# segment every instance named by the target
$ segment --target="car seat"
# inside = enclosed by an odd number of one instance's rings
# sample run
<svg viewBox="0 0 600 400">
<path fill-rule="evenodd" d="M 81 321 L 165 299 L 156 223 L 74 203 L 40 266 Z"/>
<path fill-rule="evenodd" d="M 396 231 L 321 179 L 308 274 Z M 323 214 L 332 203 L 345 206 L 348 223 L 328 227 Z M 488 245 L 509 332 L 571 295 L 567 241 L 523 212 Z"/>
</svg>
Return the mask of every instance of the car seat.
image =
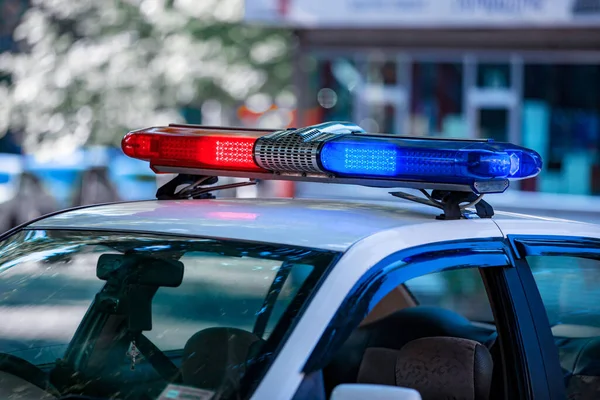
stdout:
<svg viewBox="0 0 600 400">
<path fill-rule="evenodd" d="M 226 327 L 214 327 L 199 331 L 188 340 L 184 347 L 181 368 L 181 372 L 183 384 L 209 390 L 217 391 L 221 393 L 237 389 L 241 379 L 245 372 L 248 361 L 259 352 L 260 348 L 264 341 L 252 333 L 241 329 Z"/>
<path fill-rule="evenodd" d="M 493 370 L 492 356 L 486 347 L 475 341 L 461 338 L 445 337 L 428 337 L 412 341 L 403 346 L 401 350 L 396 350 L 381 348 L 371 348 L 367 350 L 360 366 L 357 382 L 362 383 L 389 385 L 411 388 L 419 391 L 423 400 L 448 399 L 475 400 L 485 400 L 489 399 Z"/>
<path fill-rule="evenodd" d="M 374 322 L 360 327 L 355 330 L 337 352 L 330 363 L 325 367 L 323 371 L 327 394 L 331 393 L 334 387 L 343 383 L 355 383 L 363 357 L 368 348 L 376 347 L 394 350 L 400 350 L 405 344 L 419 338 L 439 336 L 454 337 L 470 339 L 482 343 L 491 343 L 495 337 L 495 332 L 490 334 L 490 330 L 474 326 L 470 321 L 459 314 L 442 308 L 434 307 L 419 306 L 400 310 Z"/>
</svg>

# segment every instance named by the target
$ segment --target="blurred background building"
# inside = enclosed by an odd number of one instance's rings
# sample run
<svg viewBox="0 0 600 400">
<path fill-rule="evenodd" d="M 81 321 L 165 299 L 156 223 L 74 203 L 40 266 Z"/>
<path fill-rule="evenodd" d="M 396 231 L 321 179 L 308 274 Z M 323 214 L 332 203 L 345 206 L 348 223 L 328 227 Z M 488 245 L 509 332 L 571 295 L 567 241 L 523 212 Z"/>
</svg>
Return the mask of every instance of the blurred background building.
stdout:
<svg viewBox="0 0 600 400">
<path fill-rule="evenodd" d="M 410 136 L 466 138 L 488 138 L 516 143 L 537 150 L 545 162 L 543 171 L 537 178 L 514 184 L 506 195 L 493 197 L 493 204 L 508 210 L 571 218 L 600 220 L 600 99 L 600 0 L 333 0 L 246 0 L 246 21 L 270 26 L 284 26 L 294 31 L 296 43 L 294 49 L 294 79 L 298 95 L 297 119 L 300 125 L 338 119 L 354 121 L 369 131 Z M 323 196 L 387 198 L 388 192 L 369 188 L 333 187 L 300 183 L 295 189 L 296 196 Z"/>
<path fill-rule="evenodd" d="M 118 146 L 125 131 L 176 122 L 212 125 L 282 128 L 336 120 L 350 120 L 370 131 L 396 135 L 463 138 L 489 138 L 517 143 L 538 150 L 545 162 L 543 171 L 537 178 L 513 185 L 507 194 L 492 200 L 503 209 L 585 219 L 600 217 L 600 0 L 201 0 L 121 0 L 113 2 L 54 0 L 0 0 L 0 230 L 33 216 L 58 208 L 109 201 L 153 198 L 158 180 L 145 164 L 122 156 Z M 259 193 L 268 196 L 323 196 L 387 198 L 386 192 L 365 188 L 270 182 L 260 184 Z M 228 191 L 227 195 L 256 196 L 256 187 Z"/>
<path fill-rule="evenodd" d="M 296 50 L 296 76 L 302 124 L 331 120 L 351 120 L 371 131 L 410 136 L 488 138 L 520 144 L 538 150 L 545 162 L 544 172 L 536 179 L 528 180 L 519 185 L 520 190 L 589 195 L 600 195 L 600 0 L 329 0 L 246 0 L 246 20 L 293 28 L 299 44 Z"/>
</svg>

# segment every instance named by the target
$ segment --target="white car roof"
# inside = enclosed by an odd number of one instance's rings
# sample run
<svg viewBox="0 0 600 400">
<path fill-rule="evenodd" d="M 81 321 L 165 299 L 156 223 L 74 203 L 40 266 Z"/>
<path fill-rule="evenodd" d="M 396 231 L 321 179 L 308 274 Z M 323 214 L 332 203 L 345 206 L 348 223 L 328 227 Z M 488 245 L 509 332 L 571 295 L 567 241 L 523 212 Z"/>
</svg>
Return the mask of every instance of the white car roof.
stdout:
<svg viewBox="0 0 600 400">
<path fill-rule="evenodd" d="M 576 231 L 580 229 L 579 224 L 512 214 L 497 214 L 493 219 L 479 220 L 442 221 L 434 219 L 442 210 L 401 200 L 364 202 L 354 201 L 299 199 L 234 199 L 203 200 L 143 201 L 94 206 L 63 212 L 43 219 L 29 225 L 28 229 L 66 229 L 141 232 L 244 240 L 284 244 L 339 251 L 344 251 L 360 240 L 382 231 L 401 228 L 404 233 L 410 235 L 411 227 L 422 236 L 419 240 L 426 244 L 429 240 L 428 235 L 444 229 L 444 236 L 451 240 L 454 231 L 457 238 L 472 237 L 502 237 L 502 231 L 497 227 L 505 225 L 512 233 L 520 226 L 536 226 L 537 231 L 556 232 Z M 591 230 L 600 235 L 600 227 L 589 225 Z"/>
</svg>

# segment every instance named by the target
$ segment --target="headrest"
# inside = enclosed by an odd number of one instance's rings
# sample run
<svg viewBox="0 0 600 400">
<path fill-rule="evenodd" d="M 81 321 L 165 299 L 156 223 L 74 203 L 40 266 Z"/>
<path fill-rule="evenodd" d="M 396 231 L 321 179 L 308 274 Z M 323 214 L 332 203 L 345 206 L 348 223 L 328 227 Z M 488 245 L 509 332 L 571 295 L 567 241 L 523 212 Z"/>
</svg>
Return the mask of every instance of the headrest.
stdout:
<svg viewBox="0 0 600 400">
<path fill-rule="evenodd" d="M 439 337 L 437 336 L 468 338 L 483 343 L 490 340 L 490 330 L 475 326 L 467 319 L 455 312 L 438 307 L 418 306 L 400 310 L 386 317 L 363 326 L 355 330 L 336 354 L 331 362 L 324 370 L 324 375 L 328 393 L 336 386 L 343 383 L 352 383 L 356 382 L 360 366 L 366 349 L 375 347 L 399 350 L 410 341 L 425 337 Z"/>
<path fill-rule="evenodd" d="M 454 398 L 468 400 L 488 399 L 490 390 L 493 368 L 492 358 L 487 348 L 479 343 L 468 339 L 445 337 L 431 337 L 414 340 L 408 343 L 400 351 L 381 348 L 371 348 L 366 351 L 359 371 L 358 382 L 365 383 L 391 385 L 410 388 L 419 391 L 423 400 L 430 400 L 444 398 Z"/>
<path fill-rule="evenodd" d="M 368 347 L 379 347 L 399 349 L 410 341 L 419 338 L 437 336 L 469 338 L 481 342 L 488 340 L 490 336 L 489 330 L 484 329 L 474 326 L 468 319 L 457 313 L 443 308 L 423 306 L 403 309 L 380 320 L 359 329 L 372 332 Z"/>
<path fill-rule="evenodd" d="M 221 327 L 215 327 L 200 331 L 191 337 L 185 345 L 182 364 L 181 368 L 183 383 L 205 389 L 216 390 L 223 387 L 227 384 L 237 386 L 241 377 L 244 373 L 247 361 L 252 357 L 257 354 L 263 341 L 257 336 L 250 332 L 235 328 Z"/>
</svg>

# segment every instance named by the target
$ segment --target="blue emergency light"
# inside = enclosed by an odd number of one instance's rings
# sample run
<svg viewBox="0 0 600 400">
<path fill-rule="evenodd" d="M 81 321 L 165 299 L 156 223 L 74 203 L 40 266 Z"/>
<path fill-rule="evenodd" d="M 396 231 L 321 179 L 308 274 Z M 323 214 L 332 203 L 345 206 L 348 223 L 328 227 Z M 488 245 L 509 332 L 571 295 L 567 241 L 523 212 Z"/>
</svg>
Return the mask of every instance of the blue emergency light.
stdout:
<svg viewBox="0 0 600 400">
<path fill-rule="evenodd" d="M 331 122 L 298 129 L 276 130 L 260 130 L 178 125 L 145 129 L 128 133 L 123 140 L 122 149 L 128 156 L 149 161 L 152 168 L 157 172 L 183 173 L 210 176 L 226 176 L 336 183 L 350 183 L 379 187 L 402 187 L 495 193 L 503 192 L 508 186 L 509 181 L 534 177 L 542 170 L 541 156 L 533 150 L 507 143 L 501 143 L 490 140 L 457 140 L 425 138 L 413 138 L 367 133 L 357 125 L 345 122 Z"/>
<path fill-rule="evenodd" d="M 325 170 L 343 176 L 365 176 L 399 178 L 412 180 L 435 179 L 452 182 L 466 182 L 482 179 L 522 179 L 538 173 L 541 166 L 540 157 L 535 152 L 517 149 L 508 150 L 505 144 L 486 143 L 444 142 L 422 140 L 366 137 L 351 137 L 332 140 L 324 144 L 320 159 Z"/>
</svg>

